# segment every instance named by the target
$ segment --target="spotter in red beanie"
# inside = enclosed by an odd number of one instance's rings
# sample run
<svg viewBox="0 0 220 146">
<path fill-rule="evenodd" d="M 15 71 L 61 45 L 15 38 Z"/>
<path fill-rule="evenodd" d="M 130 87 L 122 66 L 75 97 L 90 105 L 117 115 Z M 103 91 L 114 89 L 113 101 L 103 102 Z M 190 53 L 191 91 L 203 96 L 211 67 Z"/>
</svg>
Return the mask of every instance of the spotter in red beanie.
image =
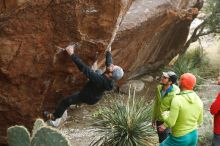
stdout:
<svg viewBox="0 0 220 146">
<path fill-rule="evenodd" d="M 180 87 L 183 88 L 187 90 L 193 90 L 193 89 L 196 84 L 196 78 L 193 74 L 189 73 L 184 73 L 186 74 L 181 75 L 180 80 Z"/>
</svg>

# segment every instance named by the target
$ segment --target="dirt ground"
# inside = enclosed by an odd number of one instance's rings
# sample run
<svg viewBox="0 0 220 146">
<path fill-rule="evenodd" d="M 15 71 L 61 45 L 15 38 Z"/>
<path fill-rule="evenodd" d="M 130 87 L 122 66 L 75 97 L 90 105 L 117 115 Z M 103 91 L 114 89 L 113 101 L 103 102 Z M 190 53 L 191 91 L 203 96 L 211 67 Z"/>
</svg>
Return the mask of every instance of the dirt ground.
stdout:
<svg viewBox="0 0 220 146">
<path fill-rule="evenodd" d="M 79 107 L 78 108 L 74 107 L 68 110 L 68 116 L 67 120 L 60 128 L 62 132 L 63 133 L 64 133 L 71 142 L 72 144 L 72 146 L 88 146 L 95 136 L 94 129 L 95 131 L 95 128 L 91 126 L 92 122 L 92 113 L 95 111 L 96 107 L 94 106 L 88 106 L 84 105 Z"/>
<path fill-rule="evenodd" d="M 213 80 L 207 80 L 204 84 L 200 86 L 198 91 L 197 92 L 198 94 L 201 98 L 204 104 L 204 117 L 203 124 L 200 128 L 199 126 L 199 135 L 201 135 L 200 138 L 201 144 L 200 142 L 199 146 L 209 146 L 211 145 L 211 141 L 213 133 L 212 131 L 213 129 L 213 117 L 210 113 L 210 107 L 212 103 L 215 99 L 217 95 L 220 91 L 220 85 L 216 85 L 216 82 Z"/>
</svg>

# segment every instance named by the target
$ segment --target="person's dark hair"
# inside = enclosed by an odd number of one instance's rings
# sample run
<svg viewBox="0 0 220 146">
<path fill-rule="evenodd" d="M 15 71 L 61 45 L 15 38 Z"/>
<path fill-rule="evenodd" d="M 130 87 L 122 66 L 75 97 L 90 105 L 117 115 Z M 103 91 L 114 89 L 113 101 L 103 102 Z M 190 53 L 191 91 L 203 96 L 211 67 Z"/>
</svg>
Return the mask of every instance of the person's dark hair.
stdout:
<svg viewBox="0 0 220 146">
<path fill-rule="evenodd" d="M 175 84 L 178 78 L 176 74 L 177 73 L 172 72 L 174 71 L 169 71 L 167 72 L 163 72 L 163 75 L 169 78 L 169 82 L 170 81 L 174 84 Z"/>
<path fill-rule="evenodd" d="M 171 81 L 174 85 L 177 81 L 177 76 L 175 75 L 171 75 L 169 79 L 169 81 Z"/>
</svg>

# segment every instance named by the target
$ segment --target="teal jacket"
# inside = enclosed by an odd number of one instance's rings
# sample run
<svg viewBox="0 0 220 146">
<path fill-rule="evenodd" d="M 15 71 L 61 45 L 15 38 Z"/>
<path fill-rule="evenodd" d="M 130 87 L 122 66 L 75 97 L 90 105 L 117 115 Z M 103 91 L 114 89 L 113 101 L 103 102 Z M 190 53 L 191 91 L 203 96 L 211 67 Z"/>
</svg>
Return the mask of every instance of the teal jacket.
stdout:
<svg viewBox="0 0 220 146">
<path fill-rule="evenodd" d="M 161 113 L 163 113 L 165 111 L 169 111 L 170 109 L 171 102 L 175 95 L 180 92 L 180 90 L 178 86 L 174 85 L 172 85 L 172 87 L 171 91 L 164 95 L 166 96 L 162 97 L 161 93 L 163 85 L 162 87 L 162 85 L 158 85 L 156 91 L 156 98 L 153 106 L 153 110 L 152 121 L 156 121 L 156 120 L 160 121 L 164 121 L 163 120 Z"/>
<path fill-rule="evenodd" d="M 196 129 L 197 129 L 198 125 L 199 125 L 202 123 L 203 119 L 203 104 L 200 98 L 194 91 L 190 90 L 184 90 L 186 91 L 181 91 L 179 94 L 174 97 L 171 104 L 170 111 L 168 115 L 163 114 L 162 113 L 165 124 L 164 123 L 165 127 L 171 127 L 173 136 L 178 137 L 183 136 L 191 132 Z"/>
</svg>

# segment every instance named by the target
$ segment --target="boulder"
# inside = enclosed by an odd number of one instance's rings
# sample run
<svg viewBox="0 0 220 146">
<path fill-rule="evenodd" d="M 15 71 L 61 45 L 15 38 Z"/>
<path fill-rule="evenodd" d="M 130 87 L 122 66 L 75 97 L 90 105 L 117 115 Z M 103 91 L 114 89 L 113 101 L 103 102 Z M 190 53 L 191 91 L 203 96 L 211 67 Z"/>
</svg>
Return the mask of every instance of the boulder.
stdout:
<svg viewBox="0 0 220 146">
<path fill-rule="evenodd" d="M 154 78 L 153 77 L 149 75 L 146 75 L 142 77 L 141 80 L 145 82 L 149 82 L 150 83 L 154 81 Z"/>
<path fill-rule="evenodd" d="M 125 71 L 125 76 L 120 84 L 126 80 L 157 69 L 170 61 L 181 49 L 187 38 L 190 24 L 196 14 L 192 14 L 189 10 L 197 0 L 173 0 L 169 1 L 165 0 L 84 0 L 77 1 L 69 0 L 1 0 L 0 3 L 0 75 L 0 119 L 1 143 L 3 143 L 6 132 L 6 128 L 12 125 L 21 124 L 31 128 L 36 117 L 42 116 L 42 111 L 47 110 L 54 110 L 55 106 L 66 96 L 78 90 L 85 84 L 87 80 L 72 62 L 69 56 L 64 52 L 57 50 L 57 46 L 66 47 L 68 44 L 77 42 L 81 45 L 76 51 L 76 53 L 87 65 L 92 66 L 97 57 L 98 51 L 98 65 L 101 69 L 104 65 L 104 56 L 105 48 L 112 42 L 112 51 L 114 63 L 122 66 Z M 114 40 L 112 36 L 116 36 Z"/>
<path fill-rule="evenodd" d="M 136 92 L 139 92 L 143 90 L 145 86 L 145 83 L 143 81 L 139 80 L 131 80 L 127 82 L 120 87 L 119 91 L 123 93 L 128 94 L 130 88 L 131 92 L 133 92 L 134 89 Z"/>
</svg>

